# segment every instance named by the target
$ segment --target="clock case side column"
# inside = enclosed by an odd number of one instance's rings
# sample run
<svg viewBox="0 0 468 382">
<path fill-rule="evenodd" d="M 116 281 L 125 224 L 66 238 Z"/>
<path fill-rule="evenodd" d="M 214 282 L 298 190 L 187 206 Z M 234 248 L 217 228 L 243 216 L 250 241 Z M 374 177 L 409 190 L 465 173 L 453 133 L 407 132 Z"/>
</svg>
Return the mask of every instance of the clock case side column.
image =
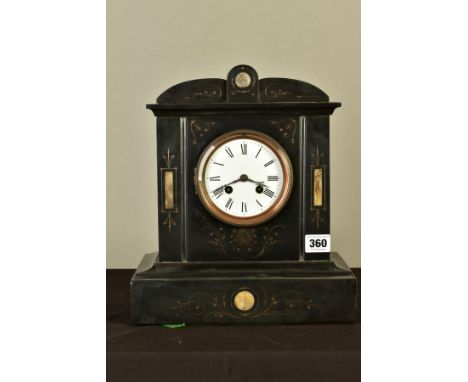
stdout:
<svg viewBox="0 0 468 382">
<path fill-rule="evenodd" d="M 304 194 L 305 198 L 303 206 L 304 210 L 304 235 L 311 234 L 317 235 L 330 234 L 330 155 L 329 132 L 329 116 L 319 116 L 306 116 L 304 148 L 304 186 L 305 190 Z M 328 260 L 330 257 L 330 252 L 316 253 L 304 253 L 304 260 Z"/>
<path fill-rule="evenodd" d="M 183 153 L 181 148 L 182 118 L 174 117 L 158 117 L 156 125 L 157 135 L 157 165 L 158 187 L 158 218 L 159 240 L 159 261 L 166 262 L 166 261 L 179 262 L 182 260 L 183 248 L 183 233 L 184 229 L 183 210 L 183 195 L 182 191 L 183 181 Z"/>
</svg>

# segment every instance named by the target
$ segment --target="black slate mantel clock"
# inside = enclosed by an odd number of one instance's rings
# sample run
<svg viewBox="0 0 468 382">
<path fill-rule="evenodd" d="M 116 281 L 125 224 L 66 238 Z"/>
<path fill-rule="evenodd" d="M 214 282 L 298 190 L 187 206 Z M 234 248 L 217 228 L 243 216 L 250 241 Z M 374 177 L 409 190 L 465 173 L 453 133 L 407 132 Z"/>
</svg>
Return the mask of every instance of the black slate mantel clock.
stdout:
<svg viewBox="0 0 468 382">
<path fill-rule="evenodd" d="M 331 102 L 325 92 L 310 84 L 296 80 L 281 78 L 259 78 L 255 70 L 246 64 L 233 67 L 225 79 L 200 79 L 177 84 L 160 95 L 156 104 L 147 105 L 157 118 L 157 150 L 159 253 L 145 255 L 131 282 L 132 323 L 141 324 L 172 323 L 276 323 L 345 322 L 354 320 L 356 301 L 356 279 L 341 257 L 330 250 L 330 180 L 329 116 L 342 104 Z"/>
</svg>

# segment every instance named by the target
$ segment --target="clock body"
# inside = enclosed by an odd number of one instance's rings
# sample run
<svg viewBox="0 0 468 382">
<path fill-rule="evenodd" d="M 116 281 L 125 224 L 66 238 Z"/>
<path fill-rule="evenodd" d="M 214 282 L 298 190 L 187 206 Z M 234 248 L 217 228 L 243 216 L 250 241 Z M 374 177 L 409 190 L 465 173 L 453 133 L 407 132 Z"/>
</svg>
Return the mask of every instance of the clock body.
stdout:
<svg viewBox="0 0 468 382">
<path fill-rule="evenodd" d="M 147 105 L 157 118 L 158 232 L 159 252 L 144 258 L 132 281 L 132 319 L 134 323 L 187 322 L 239 323 L 254 322 L 308 322 L 349 321 L 353 318 L 355 301 L 355 278 L 338 255 L 330 252 L 330 168 L 329 117 L 340 104 L 329 101 L 327 94 L 318 88 L 302 81 L 283 78 L 259 78 L 256 71 L 248 65 L 238 65 L 229 72 L 226 79 L 204 79 L 187 81 L 171 87 L 159 96 L 156 103 Z M 331 301 L 312 312 L 312 301 L 323 299 L 326 290 Z M 328 240 L 327 245 L 311 248 L 310 237 Z M 300 312 L 288 311 L 288 303 L 300 305 Z"/>
<path fill-rule="evenodd" d="M 242 64 L 230 71 L 227 80 L 210 79 L 189 81 L 170 88 L 158 98 L 158 104 L 148 105 L 157 117 L 157 142 L 159 181 L 159 257 L 161 261 L 273 261 L 329 258 L 329 251 L 308 253 L 305 249 L 305 235 L 330 234 L 329 179 L 329 116 L 340 103 L 330 103 L 327 95 L 315 86 L 300 81 L 280 78 L 259 79 L 255 69 Z M 219 186 L 238 179 L 247 174 L 249 181 L 232 184 L 233 193 L 212 194 Z M 257 194 L 251 181 L 266 181 L 261 194 Z M 241 85 L 249 84 L 247 88 L 238 88 L 236 78 Z M 212 157 L 203 162 L 207 150 Z M 243 132 L 248 132 L 250 136 L 236 137 Z M 256 172 L 262 179 L 251 179 Z M 208 179 L 203 176 L 203 170 L 209 174 Z M 246 154 L 241 153 L 243 146 L 247 148 Z"/>
</svg>

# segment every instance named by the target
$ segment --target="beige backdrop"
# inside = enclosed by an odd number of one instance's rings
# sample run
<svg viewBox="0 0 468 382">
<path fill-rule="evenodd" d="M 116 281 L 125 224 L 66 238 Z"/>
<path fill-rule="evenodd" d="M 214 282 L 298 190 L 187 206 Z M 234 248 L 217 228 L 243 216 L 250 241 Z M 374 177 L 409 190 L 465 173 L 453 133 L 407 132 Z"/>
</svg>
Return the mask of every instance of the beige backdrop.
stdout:
<svg viewBox="0 0 468 382">
<path fill-rule="evenodd" d="M 157 250 L 157 233 L 156 215 L 157 205 L 155 135 L 155 119 L 150 111 L 145 110 L 145 104 L 154 102 L 157 95 L 172 85 L 186 80 L 208 77 L 225 78 L 229 69 L 238 64 L 248 64 L 256 69 L 260 77 L 287 77 L 307 81 L 324 90 L 332 101 L 340 101 L 343 105 L 331 118 L 331 190 L 332 214 L 331 219 L 332 249 L 341 253 L 350 266 L 360 266 L 360 4 L 358 0 L 306 0 L 302 1 L 242 0 L 196 0 L 191 1 L 165 0 L 107 0 L 107 268 L 135 268 L 144 253 Z"/>
</svg>

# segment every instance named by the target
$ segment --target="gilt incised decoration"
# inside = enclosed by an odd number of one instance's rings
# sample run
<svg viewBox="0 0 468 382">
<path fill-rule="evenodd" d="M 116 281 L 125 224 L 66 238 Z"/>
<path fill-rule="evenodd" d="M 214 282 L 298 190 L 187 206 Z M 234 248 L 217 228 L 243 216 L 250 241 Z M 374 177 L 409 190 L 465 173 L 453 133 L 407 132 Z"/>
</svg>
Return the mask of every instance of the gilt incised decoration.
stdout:
<svg viewBox="0 0 468 382">
<path fill-rule="evenodd" d="M 317 144 L 316 147 L 315 151 L 311 154 L 314 168 L 315 167 L 319 167 L 322 166 L 322 161 L 324 157 L 324 153 L 322 152 L 320 152 L 319 147 Z"/>
<path fill-rule="evenodd" d="M 283 119 L 285 120 L 276 121 L 272 121 L 272 123 L 275 127 L 278 133 L 285 139 L 290 141 L 290 143 L 294 144 L 295 142 L 295 138 L 297 127 L 296 120 L 294 119 Z"/>
<path fill-rule="evenodd" d="M 311 220 L 317 229 L 320 228 L 321 223 L 324 223 L 324 218 L 322 214 L 326 209 L 325 191 L 326 183 L 326 173 L 327 167 L 325 163 L 325 154 L 320 151 L 318 144 L 317 144 L 315 149 L 311 154 L 312 163 L 310 167 L 311 175 L 310 196 Z"/>
<path fill-rule="evenodd" d="M 178 168 L 173 166 L 172 166 L 175 156 L 168 147 L 166 152 L 163 153 L 162 158 L 163 164 L 160 170 L 160 183 L 161 207 L 161 212 L 163 215 L 163 225 L 168 232 L 171 232 L 173 227 L 177 225 L 176 216 L 178 215 L 177 196 L 177 180 Z"/>
<path fill-rule="evenodd" d="M 185 100 L 187 101 L 196 100 L 194 101 L 207 100 L 216 100 L 221 99 L 223 93 L 221 88 L 215 85 L 211 85 L 204 88 L 206 89 L 201 89 L 194 92 L 190 95 L 185 96 Z"/>
<path fill-rule="evenodd" d="M 315 303 L 313 299 L 305 296 L 303 292 L 292 290 L 275 290 L 269 291 L 263 287 L 259 287 L 258 293 L 257 304 L 251 309 L 243 311 L 235 307 L 234 302 L 234 298 L 238 292 L 234 292 L 227 289 L 220 294 L 209 292 L 197 292 L 193 294 L 188 298 L 184 300 L 177 300 L 175 306 L 168 308 L 174 311 L 176 315 L 190 313 L 196 316 L 220 318 L 224 317 L 239 318 L 243 317 L 248 318 L 260 318 L 268 316 L 282 316 L 294 313 L 305 313 L 314 309 L 318 309 L 320 304 Z"/>
<path fill-rule="evenodd" d="M 163 154 L 162 157 L 166 164 L 166 167 L 164 167 L 168 169 L 172 168 L 171 165 L 173 158 L 174 160 L 175 155 L 170 153 L 170 149 L 168 148 L 166 152 L 166 153 Z"/>
<path fill-rule="evenodd" d="M 291 97 L 295 96 L 295 94 L 280 87 L 274 86 L 267 86 L 264 91 L 265 95 L 269 98 L 274 98 L 272 99 L 283 97 Z"/>
<path fill-rule="evenodd" d="M 281 235 L 285 229 L 285 225 L 274 225 L 276 226 L 257 228 L 229 228 L 209 226 L 205 227 L 208 231 L 209 238 L 207 242 L 226 256 L 232 258 L 241 258 L 252 259 L 259 258 L 265 255 L 270 248 L 283 242 Z"/>
<path fill-rule="evenodd" d="M 166 217 L 163 222 L 163 224 L 169 232 L 173 229 L 172 228 L 176 226 L 176 222 L 175 217 L 174 217 L 172 212 L 170 210 L 166 215 Z"/>
<path fill-rule="evenodd" d="M 207 133 L 209 133 L 212 128 L 215 124 L 215 122 L 214 121 L 210 121 L 194 119 L 190 121 L 190 129 L 192 136 L 192 144 L 197 144 L 199 140 L 203 138 Z"/>
</svg>

